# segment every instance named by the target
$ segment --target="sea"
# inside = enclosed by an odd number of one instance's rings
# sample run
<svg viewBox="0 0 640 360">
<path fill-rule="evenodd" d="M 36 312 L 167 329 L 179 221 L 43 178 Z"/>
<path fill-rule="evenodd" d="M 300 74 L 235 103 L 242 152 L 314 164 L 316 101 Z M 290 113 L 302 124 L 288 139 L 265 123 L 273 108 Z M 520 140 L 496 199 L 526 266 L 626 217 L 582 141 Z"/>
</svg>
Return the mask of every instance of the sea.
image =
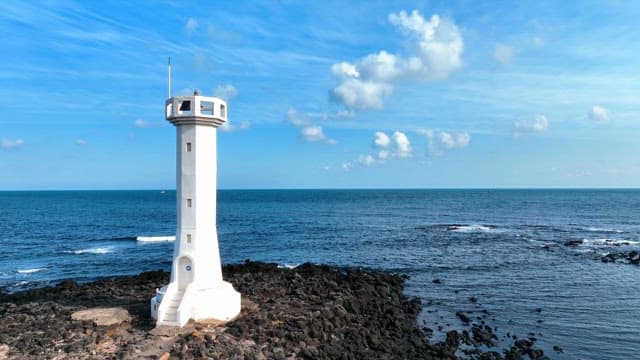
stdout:
<svg viewBox="0 0 640 360">
<path fill-rule="evenodd" d="M 418 322 L 435 330 L 431 341 L 441 339 L 448 330 L 468 328 L 455 316 L 457 311 L 470 311 L 472 319 L 483 310 L 489 313 L 483 320 L 496 331 L 502 347 L 514 343 L 506 336 L 535 337 L 537 346 L 553 359 L 640 359 L 640 266 L 622 262 L 605 263 L 600 260 L 605 253 L 640 250 L 640 190 L 551 190 L 222 190 L 218 192 L 218 232 L 223 263 L 240 263 L 246 259 L 274 262 L 286 268 L 309 262 L 376 270 L 407 275 L 406 294 L 422 298 L 423 309 Z M 83 283 L 101 277 L 130 275 L 149 270 L 170 269 L 176 224 L 175 190 L 146 191 L 30 191 L 0 192 L 0 287 L 9 292 L 50 285 L 69 278 Z M 575 240 L 579 245 L 564 245 Z"/>
</svg>

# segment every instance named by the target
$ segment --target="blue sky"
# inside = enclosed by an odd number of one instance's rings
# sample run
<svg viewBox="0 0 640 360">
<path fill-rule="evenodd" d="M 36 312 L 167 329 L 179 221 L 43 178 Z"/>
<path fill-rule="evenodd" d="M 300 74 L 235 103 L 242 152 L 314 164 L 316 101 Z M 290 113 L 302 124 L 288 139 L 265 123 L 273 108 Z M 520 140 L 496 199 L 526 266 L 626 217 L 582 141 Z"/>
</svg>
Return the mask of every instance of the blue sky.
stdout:
<svg viewBox="0 0 640 360">
<path fill-rule="evenodd" d="M 173 59 L 173 94 L 198 91 L 228 99 L 230 123 L 218 133 L 219 187 L 229 188 L 639 187 L 640 179 L 640 3 L 632 1 L 527 2 L 427 1 L 217 2 L 133 2 L 0 2 L 0 28 L 3 52 L 0 61 L 0 96 L 4 99 L 0 119 L 0 189 L 158 189 L 175 187 L 175 130 L 163 117 L 168 56 Z"/>
</svg>

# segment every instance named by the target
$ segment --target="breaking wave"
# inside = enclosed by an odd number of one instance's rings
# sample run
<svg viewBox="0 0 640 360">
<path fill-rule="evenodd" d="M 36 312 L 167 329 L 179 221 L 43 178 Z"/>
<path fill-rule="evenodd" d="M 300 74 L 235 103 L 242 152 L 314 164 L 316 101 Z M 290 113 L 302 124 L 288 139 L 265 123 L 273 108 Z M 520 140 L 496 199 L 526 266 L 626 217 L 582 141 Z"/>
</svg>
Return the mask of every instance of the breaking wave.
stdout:
<svg viewBox="0 0 640 360">
<path fill-rule="evenodd" d="M 493 233 L 500 232 L 496 226 L 490 225 L 486 225 L 473 224 L 469 225 L 455 225 L 447 227 L 447 231 L 459 232 L 462 233 L 471 233 L 478 232 L 489 233 Z"/>
<path fill-rule="evenodd" d="M 89 254 L 99 254 L 97 255 L 111 253 L 114 251 L 113 247 L 93 247 L 95 248 L 90 248 L 77 250 L 73 251 L 67 251 L 71 253 L 72 253 L 76 255 Z"/>
<path fill-rule="evenodd" d="M 19 269 L 18 268 L 17 273 L 22 274 L 29 274 L 39 272 L 45 269 L 43 268 L 33 268 L 29 269 Z"/>
<path fill-rule="evenodd" d="M 601 238 L 599 239 L 584 239 L 581 245 L 587 246 L 596 247 L 625 246 L 631 246 L 640 245 L 640 241 L 634 241 L 630 240 L 618 239 Z"/>
<path fill-rule="evenodd" d="M 174 241 L 176 240 L 176 236 L 138 236 L 135 241 L 142 242 L 169 242 Z"/>
<path fill-rule="evenodd" d="M 602 228 L 594 227 L 589 227 L 583 230 L 585 230 L 591 232 L 610 233 L 621 233 L 625 232 L 623 230 L 615 229 Z"/>
<path fill-rule="evenodd" d="M 488 233 L 497 233 L 504 232 L 504 230 L 498 229 L 498 227 L 494 225 L 468 224 L 434 224 L 432 225 L 422 226 L 416 227 L 416 229 L 426 231 L 445 231 L 465 233 L 475 233 L 479 232 Z"/>
<path fill-rule="evenodd" d="M 278 264 L 278 268 L 294 269 L 300 265 L 301 265 L 300 263 L 296 264 L 290 264 L 284 263 L 286 264 Z"/>
</svg>

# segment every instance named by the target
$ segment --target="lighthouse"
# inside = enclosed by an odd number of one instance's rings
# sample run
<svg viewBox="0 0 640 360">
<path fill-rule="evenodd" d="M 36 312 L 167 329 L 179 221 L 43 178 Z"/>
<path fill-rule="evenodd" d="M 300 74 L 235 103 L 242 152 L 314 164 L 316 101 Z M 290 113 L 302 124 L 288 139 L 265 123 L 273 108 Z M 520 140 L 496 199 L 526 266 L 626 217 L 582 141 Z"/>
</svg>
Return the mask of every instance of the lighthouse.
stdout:
<svg viewBox="0 0 640 360">
<path fill-rule="evenodd" d="M 230 283 L 223 281 L 221 267 L 216 223 L 217 179 L 217 128 L 227 120 L 228 109 L 225 101 L 215 97 L 200 96 L 197 92 L 190 96 L 178 96 L 172 97 L 169 90 L 169 98 L 165 103 L 165 118 L 176 127 L 176 169 L 177 231 L 174 249 L 170 283 L 156 291 L 156 295 L 151 299 L 151 315 L 159 325 L 183 326 L 191 319 L 198 321 L 210 319 L 225 321 L 231 320 L 239 314 L 241 306 L 241 296 Z"/>
</svg>

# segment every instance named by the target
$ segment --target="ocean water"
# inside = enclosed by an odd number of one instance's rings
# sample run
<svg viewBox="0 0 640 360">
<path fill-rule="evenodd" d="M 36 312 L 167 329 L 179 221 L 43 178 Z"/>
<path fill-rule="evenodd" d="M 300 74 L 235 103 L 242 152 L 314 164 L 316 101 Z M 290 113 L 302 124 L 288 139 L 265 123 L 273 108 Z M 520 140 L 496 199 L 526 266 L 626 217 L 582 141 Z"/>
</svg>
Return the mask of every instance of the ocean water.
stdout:
<svg viewBox="0 0 640 360">
<path fill-rule="evenodd" d="M 419 320 L 443 329 L 433 335 L 436 340 L 447 329 L 463 328 L 454 312 L 488 310 L 487 324 L 496 328 L 501 341 L 508 332 L 525 338 L 531 332 L 547 355 L 559 359 L 635 359 L 640 352 L 640 267 L 629 264 L 600 262 L 601 255 L 608 252 L 640 250 L 640 190 L 299 190 L 241 191 L 232 190 L 218 192 L 218 228 L 222 259 L 226 264 L 247 259 L 276 262 L 286 267 L 308 262 L 390 271 L 409 275 L 407 293 L 423 298 L 424 310 Z M 40 192 L 0 192 L 0 286 L 12 291 L 51 284 L 67 278 L 85 281 L 104 276 L 135 274 L 141 271 L 170 268 L 175 230 L 175 191 L 44 191 Z M 564 246 L 566 240 L 584 240 L 578 247 Z M 554 345 L 562 346 L 562 354 L 552 351 Z M 477 304 L 468 301 L 476 296 Z"/>
</svg>

